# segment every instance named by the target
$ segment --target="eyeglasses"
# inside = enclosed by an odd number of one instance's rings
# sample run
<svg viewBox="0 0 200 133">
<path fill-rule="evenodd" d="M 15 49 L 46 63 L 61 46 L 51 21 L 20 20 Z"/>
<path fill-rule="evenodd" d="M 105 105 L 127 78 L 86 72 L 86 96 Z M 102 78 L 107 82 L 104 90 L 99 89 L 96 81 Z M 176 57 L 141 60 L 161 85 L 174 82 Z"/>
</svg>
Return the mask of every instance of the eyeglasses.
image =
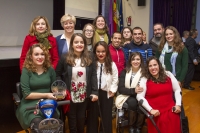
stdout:
<svg viewBox="0 0 200 133">
<path fill-rule="evenodd" d="M 93 30 L 85 30 L 85 32 L 89 33 L 93 33 Z"/>
</svg>

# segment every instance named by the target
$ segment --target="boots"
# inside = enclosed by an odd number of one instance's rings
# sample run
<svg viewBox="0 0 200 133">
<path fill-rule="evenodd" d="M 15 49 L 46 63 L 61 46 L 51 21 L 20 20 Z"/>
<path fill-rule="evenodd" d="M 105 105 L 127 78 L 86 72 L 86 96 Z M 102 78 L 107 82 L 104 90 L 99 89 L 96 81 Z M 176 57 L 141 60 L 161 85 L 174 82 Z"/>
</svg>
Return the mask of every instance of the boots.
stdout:
<svg viewBox="0 0 200 133">
<path fill-rule="evenodd" d="M 145 119 L 145 115 L 141 113 L 137 113 L 137 115 L 136 128 L 135 133 L 141 133 L 141 130 L 144 124 Z"/>
<path fill-rule="evenodd" d="M 134 127 L 133 127 L 136 121 L 137 115 L 138 114 L 134 111 L 129 110 L 129 115 L 128 120 L 129 118 L 129 124 L 130 128 L 129 129 L 129 133 L 134 133 Z"/>
</svg>

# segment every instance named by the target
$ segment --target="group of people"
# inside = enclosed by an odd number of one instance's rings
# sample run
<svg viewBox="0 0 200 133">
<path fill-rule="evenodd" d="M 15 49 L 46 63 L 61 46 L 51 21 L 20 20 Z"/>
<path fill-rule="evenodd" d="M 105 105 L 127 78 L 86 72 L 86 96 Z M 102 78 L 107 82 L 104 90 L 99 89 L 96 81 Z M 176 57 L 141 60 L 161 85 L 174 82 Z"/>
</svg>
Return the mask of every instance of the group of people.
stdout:
<svg viewBox="0 0 200 133">
<path fill-rule="evenodd" d="M 44 16 L 38 16 L 32 21 L 29 33 L 25 38 L 20 59 L 20 63 L 21 77 L 20 81 L 23 97 L 17 110 L 16 115 L 23 129 L 30 128 L 32 133 L 37 133 L 39 122 L 45 118 L 40 114 L 35 114 L 31 111 L 24 109 L 28 106 L 35 105 L 39 99 L 51 99 L 58 100 L 51 91 L 50 86 L 57 78 L 62 80 L 67 84 L 67 89 L 70 93 L 70 109 L 63 112 L 68 116 L 68 121 L 70 133 L 84 133 L 84 126 L 87 125 L 87 133 L 96 133 L 101 132 L 108 133 L 112 133 L 112 108 L 117 90 L 119 94 L 116 98 L 116 107 L 120 109 L 125 101 L 128 104 L 129 114 L 129 133 L 140 133 L 145 120 L 145 116 L 138 108 L 138 100 L 144 100 L 143 105 L 154 117 L 155 121 L 162 133 L 169 132 L 181 133 L 179 112 L 181 111 L 181 85 L 184 80 L 184 86 L 188 86 L 185 78 L 188 73 L 188 58 L 191 59 L 187 42 L 192 42 L 187 39 L 184 45 L 176 28 L 172 26 L 164 28 L 162 24 L 158 23 L 154 25 L 154 36 L 148 43 L 144 36 L 145 32 L 139 27 L 129 28 L 131 27 L 124 27 L 121 32 L 115 32 L 111 35 L 108 34 L 108 27 L 105 18 L 100 15 L 95 18 L 92 24 L 86 24 L 83 29 L 83 33 L 74 33 L 74 29 L 76 24 L 76 18 L 72 15 L 66 14 L 61 17 L 60 23 L 65 32 L 55 38 L 51 33 L 48 21 Z M 152 133 L 156 131 L 153 125 L 148 120 L 148 131 Z M 54 118 L 59 118 L 59 111 L 55 111 Z M 195 55 L 191 63 L 196 63 Z M 87 123 L 85 123 L 85 117 L 87 117 Z M 172 107 L 176 108 L 172 111 Z M 173 99 L 174 94 L 175 102 Z"/>
</svg>

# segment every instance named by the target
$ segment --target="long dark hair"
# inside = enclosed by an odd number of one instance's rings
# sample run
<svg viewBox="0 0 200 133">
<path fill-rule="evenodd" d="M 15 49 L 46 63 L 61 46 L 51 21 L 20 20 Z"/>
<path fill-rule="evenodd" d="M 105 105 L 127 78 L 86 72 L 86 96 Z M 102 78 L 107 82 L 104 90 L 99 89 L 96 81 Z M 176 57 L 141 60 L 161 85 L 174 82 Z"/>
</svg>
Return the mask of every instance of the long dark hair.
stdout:
<svg viewBox="0 0 200 133">
<path fill-rule="evenodd" d="M 66 59 L 67 63 L 73 66 L 77 65 L 75 64 L 75 60 L 77 57 L 77 56 L 74 52 L 73 46 L 73 42 L 76 36 L 78 36 L 82 38 L 84 43 L 84 49 L 80 57 L 81 59 L 81 65 L 82 67 L 89 66 L 92 62 L 92 60 L 87 48 L 87 45 L 85 37 L 80 33 L 74 33 L 71 38 L 70 42 L 69 51 L 68 51 Z"/>
<path fill-rule="evenodd" d="M 96 51 L 97 47 L 101 45 L 102 46 L 104 47 L 106 52 L 105 63 L 105 68 L 107 75 L 109 72 L 112 76 L 112 61 L 108 46 L 108 44 L 107 43 L 103 41 L 98 41 L 100 42 L 97 42 L 93 49 L 93 52 L 95 56 L 94 58 L 96 62 L 98 61 L 97 54 L 96 56 Z"/>
<path fill-rule="evenodd" d="M 144 76 L 148 79 L 150 79 L 156 82 L 161 82 L 162 83 L 166 82 L 167 78 L 167 76 L 165 70 L 162 66 L 162 65 L 159 60 L 159 59 L 154 56 L 149 57 L 146 61 L 146 69 L 144 74 L 142 75 Z M 151 74 L 149 71 L 149 65 L 150 61 L 151 61 L 154 60 L 158 63 L 159 69 L 159 75 L 158 79 L 155 79 Z"/>
<path fill-rule="evenodd" d="M 139 56 L 141 61 L 141 66 L 140 64 L 141 72 L 142 73 L 144 73 L 145 69 L 144 71 L 144 61 L 142 56 L 141 53 L 137 52 L 134 52 L 130 54 L 128 61 L 126 65 L 126 72 L 130 72 L 131 68 L 132 68 L 132 64 L 131 63 L 133 59 L 137 56 Z"/>
</svg>

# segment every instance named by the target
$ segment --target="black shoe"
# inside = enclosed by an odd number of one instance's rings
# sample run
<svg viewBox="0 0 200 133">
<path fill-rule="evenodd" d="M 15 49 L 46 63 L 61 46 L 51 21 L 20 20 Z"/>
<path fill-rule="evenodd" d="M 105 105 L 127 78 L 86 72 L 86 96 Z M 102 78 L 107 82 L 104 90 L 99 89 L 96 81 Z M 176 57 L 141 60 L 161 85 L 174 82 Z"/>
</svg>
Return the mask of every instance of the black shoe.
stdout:
<svg viewBox="0 0 200 133">
<path fill-rule="evenodd" d="M 190 86 L 188 87 L 182 87 L 189 90 L 193 90 L 196 89 Z"/>
<path fill-rule="evenodd" d="M 135 129 L 132 127 L 129 128 L 129 133 L 134 133 Z"/>
</svg>

